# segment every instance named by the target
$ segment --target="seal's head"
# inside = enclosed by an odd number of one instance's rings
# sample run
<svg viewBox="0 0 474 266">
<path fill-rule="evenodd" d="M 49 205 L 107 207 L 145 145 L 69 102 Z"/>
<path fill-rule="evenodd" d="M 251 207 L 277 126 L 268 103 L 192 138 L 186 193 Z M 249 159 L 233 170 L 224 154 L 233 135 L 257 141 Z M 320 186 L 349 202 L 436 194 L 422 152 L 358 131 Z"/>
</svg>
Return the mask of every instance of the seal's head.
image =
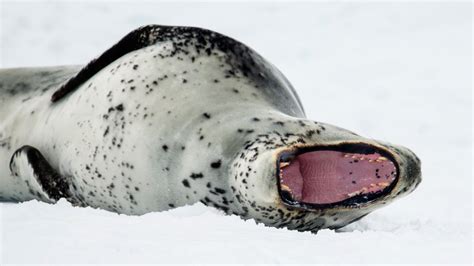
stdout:
<svg viewBox="0 0 474 266">
<path fill-rule="evenodd" d="M 349 131 L 333 126 L 305 120 L 285 121 L 285 128 L 291 128 L 290 123 L 301 126 L 304 130 L 299 133 L 286 133 L 281 130 L 272 130 L 269 134 L 260 134 L 256 140 L 248 142 L 235 161 L 233 167 L 232 189 L 238 202 L 242 205 L 240 215 L 277 227 L 285 227 L 302 231 L 316 231 L 323 228 L 340 228 L 358 219 L 401 196 L 410 193 L 421 181 L 420 161 L 415 154 L 406 148 L 361 137 Z M 288 132 L 298 132 L 296 127 Z"/>
</svg>

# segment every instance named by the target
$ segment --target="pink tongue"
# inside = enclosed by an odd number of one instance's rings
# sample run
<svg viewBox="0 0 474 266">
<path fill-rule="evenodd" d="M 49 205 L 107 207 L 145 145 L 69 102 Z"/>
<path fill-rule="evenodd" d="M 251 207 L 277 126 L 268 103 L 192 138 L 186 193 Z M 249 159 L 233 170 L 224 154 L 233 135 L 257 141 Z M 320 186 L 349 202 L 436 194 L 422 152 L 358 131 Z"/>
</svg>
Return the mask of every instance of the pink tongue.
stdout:
<svg viewBox="0 0 474 266">
<path fill-rule="evenodd" d="M 282 165 L 280 179 L 281 189 L 289 192 L 295 200 L 307 203 L 320 204 L 336 203 L 355 196 L 380 191 L 389 186 L 396 176 L 396 168 L 390 160 L 377 153 L 371 154 L 346 153 L 342 152 L 325 150 L 300 154 L 286 166 Z"/>
</svg>

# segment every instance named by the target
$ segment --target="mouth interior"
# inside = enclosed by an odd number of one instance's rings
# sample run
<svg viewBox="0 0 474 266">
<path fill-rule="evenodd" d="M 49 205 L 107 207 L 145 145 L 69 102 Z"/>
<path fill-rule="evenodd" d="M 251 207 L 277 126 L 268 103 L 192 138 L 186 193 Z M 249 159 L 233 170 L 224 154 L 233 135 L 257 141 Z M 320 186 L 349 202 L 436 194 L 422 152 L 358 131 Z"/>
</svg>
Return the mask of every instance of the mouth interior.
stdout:
<svg viewBox="0 0 474 266">
<path fill-rule="evenodd" d="M 317 150 L 289 156 L 281 157 L 279 163 L 279 169 L 280 187 L 281 195 L 285 197 L 287 201 L 311 204 L 330 204 L 342 202 L 354 198 L 363 199 L 367 200 L 371 196 L 376 196 L 384 193 L 396 179 L 397 175 L 397 169 L 393 161 L 374 150 L 370 152 L 365 151 L 360 153 L 354 151 L 348 152 L 333 150 Z"/>
</svg>

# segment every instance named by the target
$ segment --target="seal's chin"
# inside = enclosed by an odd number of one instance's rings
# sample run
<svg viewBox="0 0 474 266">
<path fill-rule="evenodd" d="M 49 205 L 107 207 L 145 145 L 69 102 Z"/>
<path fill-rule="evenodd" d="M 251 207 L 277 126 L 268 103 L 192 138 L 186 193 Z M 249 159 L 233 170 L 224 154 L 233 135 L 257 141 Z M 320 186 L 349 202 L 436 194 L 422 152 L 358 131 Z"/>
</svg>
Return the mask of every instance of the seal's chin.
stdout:
<svg viewBox="0 0 474 266">
<path fill-rule="evenodd" d="M 309 208 L 323 208 L 337 205 L 350 206 L 357 205 L 371 201 L 389 193 L 398 179 L 398 166 L 390 154 L 383 150 L 367 144 L 343 144 L 335 146 L 324 146 L 300 149 L 296 151 L 282 153 L 279 158 L 277 167 L 279 191 L 282 199 L 286 204 Z"/>
</svg>

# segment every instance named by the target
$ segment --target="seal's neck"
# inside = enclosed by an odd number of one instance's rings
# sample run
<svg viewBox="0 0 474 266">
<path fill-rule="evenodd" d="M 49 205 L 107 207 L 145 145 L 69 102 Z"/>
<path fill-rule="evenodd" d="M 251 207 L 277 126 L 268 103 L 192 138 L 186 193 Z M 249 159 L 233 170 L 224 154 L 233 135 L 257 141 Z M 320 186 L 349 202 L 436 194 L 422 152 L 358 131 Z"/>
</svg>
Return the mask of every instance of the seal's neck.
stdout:
<svg viewBox="0 0 474 266">
<path fill-rule="evenodd" d="M 236 113 L 232 115 L 228 115 L 225 123 L 218 123 L 213 126 L 220 135 L 213 136 L 213 138 L 221 138 L 219 150 L 227 160 L 222 160 L 222 168 L 219 174 L 224 178 L 215 178 L 221 181 L 218 186 L 226 190 L 225 196 L 220 195 L 204 197 L 204 203 L 245 217 L 259 205 L 275 206 L 278 196 L 277 183 L 275 179 L 277 162 L 277 155 L 280 150 L 289 146 L 307 143 L 314 140 L 326 130 L 323 124 L 316 123 L 303 118 L 295 118 L 274 110 L 265 110 L 246 108 L 242 114 Z"/>
</svg>

